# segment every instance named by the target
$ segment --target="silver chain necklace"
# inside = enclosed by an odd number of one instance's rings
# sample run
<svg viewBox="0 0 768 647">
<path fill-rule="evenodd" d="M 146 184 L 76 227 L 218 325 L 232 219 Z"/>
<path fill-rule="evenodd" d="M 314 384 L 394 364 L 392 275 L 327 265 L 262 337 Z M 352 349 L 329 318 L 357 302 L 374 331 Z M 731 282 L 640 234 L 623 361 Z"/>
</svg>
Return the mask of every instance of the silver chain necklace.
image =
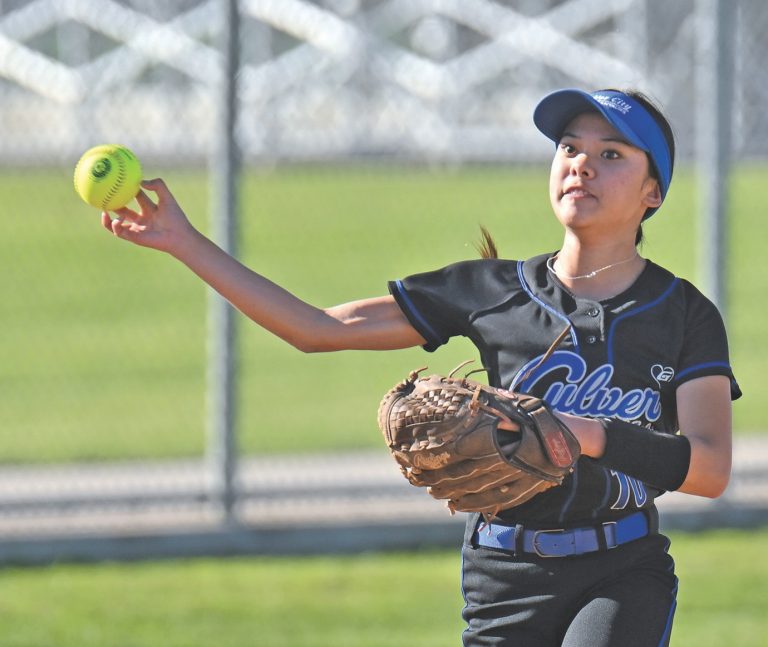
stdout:
<svg viewBox="0 0 768 647">
<path fill-rule="evenodd" d="M 629 262 L 640 255 L 635 251 L 634 255 L 624 260 L 613 263 L 583 275 L 571 276 L 559 273 L 554 267 L 554 263 L 558 257 L 557 255 L 552 256 L 546 261 L 546 265 L 549 271 L 557 277 L 569 280 L 589 279 L 594 277 L 599 273 L 609 269 Z"/>
</svg>

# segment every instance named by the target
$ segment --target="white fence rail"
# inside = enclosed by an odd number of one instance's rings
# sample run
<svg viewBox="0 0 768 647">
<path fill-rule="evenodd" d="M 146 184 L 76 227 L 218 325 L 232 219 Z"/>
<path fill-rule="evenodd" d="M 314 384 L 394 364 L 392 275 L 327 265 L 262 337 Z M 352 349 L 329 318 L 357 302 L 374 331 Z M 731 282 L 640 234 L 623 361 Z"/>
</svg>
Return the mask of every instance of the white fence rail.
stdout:
<svg viewBox="0 0 768 647">
<path fill-rule="evenodd" d="M 450 516 L 445 506 L 404 480 L 386 451 L 322 457 L 252 458 L 244 461 L 239 474 L 237 523 L 222 524 L 219 506 L 208 498 L 203 466 L 198 460 L 63 466 L 55 469 L 22 467 L 0 472 L 0 563 L 42 563 L 65 559 L 92 560 L 178 555 L 249 553 L 292 554 L 396 548 L 405 549 L 423 545 L 456 547 L 461 543 L 464 515 Z M 658 499 L 662 530 L 695 530 L 714 526 L 753 527 L 768 522 L 768 488 L 764 479 L 768 469 L 768 440 L 761 437 L 736 439 L 733 479 L 725 494 L 715 501 L 674 492 Z"/>
</svg>

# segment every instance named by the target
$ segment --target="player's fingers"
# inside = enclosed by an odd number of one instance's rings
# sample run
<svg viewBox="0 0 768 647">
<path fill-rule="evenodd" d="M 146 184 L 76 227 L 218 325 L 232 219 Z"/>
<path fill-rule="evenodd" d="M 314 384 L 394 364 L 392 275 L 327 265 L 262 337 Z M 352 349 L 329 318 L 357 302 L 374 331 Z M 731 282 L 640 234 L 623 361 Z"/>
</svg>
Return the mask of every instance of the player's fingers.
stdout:
<svg viewBox="0 0 768 647">
<path fill-rule="evenodd" d="M 112 233 L 112 219 L 110 215 L 105 211 L 101 213 L 101 222 L 103 227 Z"/>
<path fill-rule="evenodd" d="M 123 223 L 122 219 L 119 217 L 110 218 L 109 228 L 114 235 L 118 237 L 122 237 L 124 232 Z"/>
<path fill-rule="evenodd" d="M 119 238 L 126 241 L 142 245 L 143 235 L 147 228 L 143 225 L 138 224 L 132 221 L 123 219 L 119 217 L 112 220 L 112 232 Z"/>
<path fill-rule="evenodd" d="M 128 207 L 122 207 L 113 211 L 121 220 L 127 219 L 133 221 L 139 220 L 140 216 L 137 212 L 133 210 Z"/>
<path fill-rule="evenodd" d="M 157 194 L 159 203 L 166 201 L 175 201 L 170 191 L 164 181 L 160 178 L 156 178 L 154 179 L 146 180 L 142 181 L 141 186 L 144 188 Z"/>
<path fill-rule="evenodd" d="M 144 191 L 140 190 L 139 191 L 135 198 L 139 205 L 141 209 L 142 213 L 149 211 L 155 207 L 154 203 Z"/>
<path fill-rule="evenodd" d="M 117 237 L 121 237 L 124 230 L 124 225 L 122 220 L 120 217 L 114 216 L 105 211 L 106 212 L 102 212 L 102 226 L 108 231 Z"/>
</svg>

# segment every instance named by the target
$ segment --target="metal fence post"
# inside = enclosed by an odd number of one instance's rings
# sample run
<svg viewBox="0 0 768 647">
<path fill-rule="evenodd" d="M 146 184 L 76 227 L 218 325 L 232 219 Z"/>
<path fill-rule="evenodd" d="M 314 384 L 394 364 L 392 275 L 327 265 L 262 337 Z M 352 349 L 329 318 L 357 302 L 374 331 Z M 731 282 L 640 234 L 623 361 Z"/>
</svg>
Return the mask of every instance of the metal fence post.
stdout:
<svg viewBox="0 0 768 647">
<path fill-rule="evenodd" d="M 731 121 L 733 94 L 733 60 L 735 13 L 735 4 L 730 0 L 698 0 L 698 43 L 696 79 L 697 108 L 696 149 L 698 170 L 699 222 L 699 271 L 704 291 L 718 307 L 725 318 L 727 309 L 727 213 L 731 139 Z"/>
<path fill-rule="evenodd" d="M 212 501 L 221 511 L 224 523 L 234 523 L 236 496 L 235 486 L 237 460 L 235 427 L 236 365 L 236 329 L 233 308 L 219 295 L 211 290 L 209 294 L 208 317 L 208 359 L 207 382 L 208 415 L 207 460 L 209 468 L 209 495 Z M 234 256 L 237 219 L 240 158 L 235 136 L 235 126 L 237 113 L 236 76 L 239 63 L 239 18 L 236 0 L 221 0 L 222 21 L 220 42 L 221 66 L 217 92 L 218 114 L 210 161 L 211 217 L 211 237 L 223 249 Z"/>
</svg>

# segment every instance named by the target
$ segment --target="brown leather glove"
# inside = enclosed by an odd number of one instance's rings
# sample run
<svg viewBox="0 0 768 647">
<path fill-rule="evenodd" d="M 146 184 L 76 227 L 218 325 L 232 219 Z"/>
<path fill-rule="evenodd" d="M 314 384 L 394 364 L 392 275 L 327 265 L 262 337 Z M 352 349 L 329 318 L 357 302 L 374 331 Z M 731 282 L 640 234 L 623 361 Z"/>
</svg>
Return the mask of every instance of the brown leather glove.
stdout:
<svg viewBox="0 0 768 647">
<path fill-rule="evenodd" d="M 450 511 L 480 512 L 489 520 L 502 510 L 522 504 L 541 492 L 561 484 L 581 454 L 578 440 L 541 399 L 498 389 L 467 379 L 439 376 L 419 377 L 416 370 L 386 394 L 379 407 L 378 422 L 392 454 L 410 483 L 427 489 L 434 498 L 446 500 Z M 512 432 L 497 428 L 502 421 L 520 431 Z"/>
</svg>

